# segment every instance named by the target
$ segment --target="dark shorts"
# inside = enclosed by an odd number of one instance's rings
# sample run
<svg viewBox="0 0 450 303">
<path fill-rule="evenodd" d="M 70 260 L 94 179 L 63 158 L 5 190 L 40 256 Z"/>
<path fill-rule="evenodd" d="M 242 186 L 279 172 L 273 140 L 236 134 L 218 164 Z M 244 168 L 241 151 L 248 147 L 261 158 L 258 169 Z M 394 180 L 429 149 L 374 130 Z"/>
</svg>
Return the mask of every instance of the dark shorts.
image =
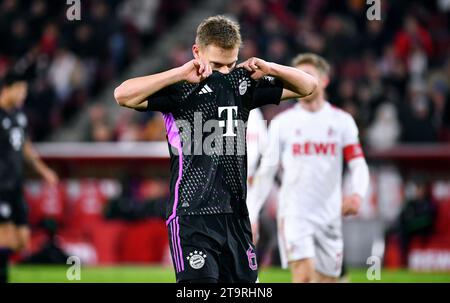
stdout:
<svg viewBox="0 0 450 303">
<path fill-rule="evenodd" d="M 233 214 L 220 214 L 218 215 L 197 215 L 176 217 L 168 223 L 168 227 L 170 246 L 177 282 L 189 282 L 197 280 L 214 280 L 227 283 L 234 282 L 253 283 L 257 281 L 257 268 L 255 248 L 252 242 L 251 226 L 248 217 L 238 217 Z"/>
<path fill-rule="evenodd" d="M 17 226 L 22 226 L 28 224 L 28 208 L 23 198 L 22 189 L 18 189 L 16 190 L 0 190 L 0 224 L 5 223 L 12 223 Z"/>
</svg>

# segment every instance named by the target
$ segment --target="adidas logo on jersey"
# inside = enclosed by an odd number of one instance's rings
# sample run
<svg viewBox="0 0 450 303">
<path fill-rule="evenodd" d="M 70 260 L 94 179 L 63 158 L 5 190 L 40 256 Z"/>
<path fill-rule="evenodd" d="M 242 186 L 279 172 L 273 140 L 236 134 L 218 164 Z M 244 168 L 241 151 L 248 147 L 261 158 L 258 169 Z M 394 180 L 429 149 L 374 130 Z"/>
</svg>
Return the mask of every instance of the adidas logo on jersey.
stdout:
<svg viewBox="0 0 450 303">
<path fill-rule="evenodd" d="M 211 93 L 213 92 L 211 88 L 206 84 L 205 84 L 198 94 L 200 95 L 204 94 Z"/>
</svg>

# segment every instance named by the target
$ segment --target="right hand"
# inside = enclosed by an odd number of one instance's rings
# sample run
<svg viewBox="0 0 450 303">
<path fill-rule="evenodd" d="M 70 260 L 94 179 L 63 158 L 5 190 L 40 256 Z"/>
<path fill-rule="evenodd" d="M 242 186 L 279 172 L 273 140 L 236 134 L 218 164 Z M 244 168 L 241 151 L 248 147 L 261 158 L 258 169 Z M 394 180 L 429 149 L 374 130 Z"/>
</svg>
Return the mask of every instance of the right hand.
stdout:
<svg viewBox="0 0 450 303">
<path fill-rule="evenodd" d="M 362 198 L 357 194 L 353 194 L 343 199 L 342 210 L 342 215 L 345 216 L 352 216 L 357 215 L 360 209 L 362 202 Z"/>
<path fill-rule="evenodd" d="M 194 59 L 181 66 L 180 68 L 183 75 L 184 80 L 185 80 L 190 83 L 199 83 L 208 77 L 212 74 L 212 69 L 210 65 L 199 59 Z"/>
</svg>

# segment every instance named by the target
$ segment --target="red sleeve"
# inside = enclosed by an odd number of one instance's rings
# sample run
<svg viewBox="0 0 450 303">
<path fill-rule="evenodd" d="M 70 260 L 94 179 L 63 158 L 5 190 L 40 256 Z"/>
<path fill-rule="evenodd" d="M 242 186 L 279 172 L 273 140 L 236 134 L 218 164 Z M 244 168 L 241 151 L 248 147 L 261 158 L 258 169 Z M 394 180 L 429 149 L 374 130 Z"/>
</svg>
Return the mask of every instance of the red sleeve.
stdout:
<svg viewBox="0 0 450 303">
<path fill-rule="evenodd" d="M 343 148 L 343 153 L 345 161 L 348 162 L 356 158 L 360 157 L 364 157 L 364 154 L 361 145 L 358 143 L 354 144 L 348 145 Z"/>
</svg>

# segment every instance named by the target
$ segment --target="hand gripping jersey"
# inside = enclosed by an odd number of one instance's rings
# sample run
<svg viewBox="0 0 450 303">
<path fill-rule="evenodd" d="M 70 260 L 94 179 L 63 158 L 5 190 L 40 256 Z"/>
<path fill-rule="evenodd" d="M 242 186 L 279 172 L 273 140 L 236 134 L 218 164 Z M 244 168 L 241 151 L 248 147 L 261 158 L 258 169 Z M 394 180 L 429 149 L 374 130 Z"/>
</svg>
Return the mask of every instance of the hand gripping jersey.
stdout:
<svg viewBox="0 0 450 303">
<path fill-rule="evenodd" d="M 216 72 L 199 84 L 193 84 L 185 82 L 175 84 L 165 88 L 148 98 L 148 110 L 163 112 L 166 128 L 171 160 L 171 180 L 170 184 L 171 196 L 167 211 L 168 222 L 180 215 L 200 215 L 226 213 L 248 215 L 246 203 L 247 163 L 245 127 L 251 109 L 268 104 L 278 104 L 281 98 L 283 86 L 281 81 L 272 77 L 265 77 L 257 81 L 251 79 L 249 72 L 242 68 L 237 68 L 227 75 Z"/>
<path fill-rule="evenodd" d="M 0 108 L 0 191 L 5 190 L 15 190 L 21 188 L 23 181 L 23 147 L 25 140 L 25 132 L 27 124 L 26 116 L 20 111 L 16 111 L 9 113 Z"/>
</svg>

